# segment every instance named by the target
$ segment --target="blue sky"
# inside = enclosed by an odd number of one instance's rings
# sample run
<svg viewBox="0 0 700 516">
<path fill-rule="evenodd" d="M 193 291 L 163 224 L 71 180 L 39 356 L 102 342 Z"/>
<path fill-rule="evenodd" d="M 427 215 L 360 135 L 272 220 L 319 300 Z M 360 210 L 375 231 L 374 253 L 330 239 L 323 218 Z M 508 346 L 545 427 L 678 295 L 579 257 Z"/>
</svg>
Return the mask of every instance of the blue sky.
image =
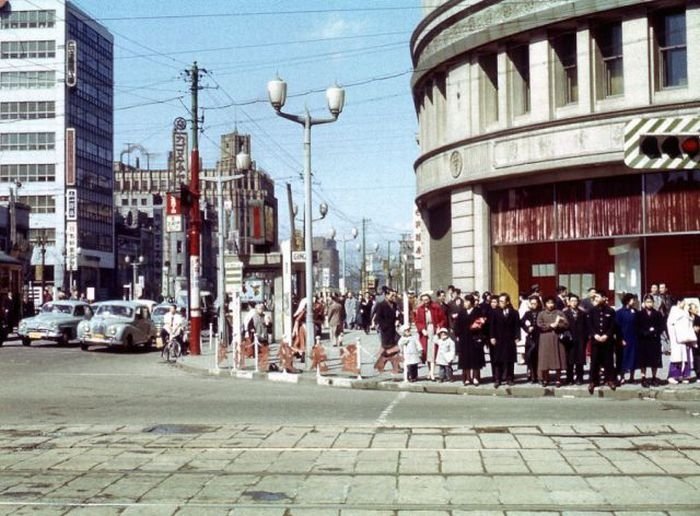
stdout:
<svg viewBox="0 0 700 516">
<path fill-rule="evenodd" d="M 417 127 L 409 86 L 410 74 L 409 38 L 421 15 L 420 0 L 255 0 L 210 0 L 197 2 L 154 0 L 78 0 L 74 3 L 102 21 L 115 36 L 115 157 L 130 143 L 139 143 L 152 153 L 151 167 L 164 167 L 170 144 L 170 130 L 173 118 L 186 115 L 191 99 L 181 72 L 195 60 L 211 73 L 199 101 L 206 117 L 200 147 L 205 166 L 213 166 L 217 157 L 219 136 L 234 129 L 252 134 L 252 158 L 276 179 L 276 191 L 280 204 L 280 235 L 288 236 L 285 183 L 292 182 L 295 202 L 303 207 L 302 170 L 302 127 L 276 117 L 266 98 L 266 83 L 278 73 L 287 81 L 290 95 L 303 94 L 289 99 L 285 110 L 300 113 L 306 104 L 314 115 L 326 115 L 324 89 L 336 81 L 346 87 L 346 108 L 337 123 L 313 128 L 314 205 L 323 200 L 331 206 L 328 218 L 315 226 L 315 235 L 327 233 L 332 226 L 345 235 L 365 217 L 370 218 L 368 243 L 397 240 L 401 231 L 410 231 L 415 187 L 412 165 L 418 151 L 415 138 Z"/>
</svg>

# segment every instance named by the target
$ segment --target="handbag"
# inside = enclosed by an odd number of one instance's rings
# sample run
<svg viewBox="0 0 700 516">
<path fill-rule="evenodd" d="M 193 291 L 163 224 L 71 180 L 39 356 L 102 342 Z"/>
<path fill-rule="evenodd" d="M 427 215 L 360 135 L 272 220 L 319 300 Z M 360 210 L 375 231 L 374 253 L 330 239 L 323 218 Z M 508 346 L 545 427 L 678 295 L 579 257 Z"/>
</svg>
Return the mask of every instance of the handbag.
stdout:
<svg viewBox="0 0 700 516">
<path fill-rule="evenodd" d="M 573 336 L 570 330 L 565 330 L 559 334 L 559 338 L 562 343 L 566 344 L 570 344 L 573 340 Z"/>
<path fill-rule="evenodd" d="M 674 324 L 676 340 L 680 343 L 693 346 L 697 344 L 697 336 L 694 331 L 691 322 L 681 319 Z"/>
</svg>

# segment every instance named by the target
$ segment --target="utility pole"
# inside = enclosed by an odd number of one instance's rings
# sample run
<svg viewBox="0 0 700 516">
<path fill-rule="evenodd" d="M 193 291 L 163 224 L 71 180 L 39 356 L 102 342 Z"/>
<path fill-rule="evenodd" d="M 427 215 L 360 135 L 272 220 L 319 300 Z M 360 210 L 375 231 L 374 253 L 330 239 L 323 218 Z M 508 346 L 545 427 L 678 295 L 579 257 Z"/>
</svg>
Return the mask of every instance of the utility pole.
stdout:
<svg viewBox="0 0 700 516">
<path fill-rule="evenodd" d="M 206 73 L 206 69 L 200 69 L 195 61 L 191 69 L 185 72 L 191 84 L 192 110 L 192 137 L 190 190 L 192 197 L 192 202 L 190 207 L 189 242 L 189 280 L 190 284 L 189 299 L 190 333 L 189 346 L 191 355 L 199 355 L 201 351 L 200 343 L 201 339 L 202 317 L 200 302 L 200 289 L 199 282 L 201 266 L 200 260 L 200 246 L 201 224 L 199 201 L 199 169 L 200 161 L 198 145 L 199 122 L 198 107 L 198 95 L 200 88 L 199 81 L 202 75 Z"/>
<path fill-rule="evenodd" d="M 367 224 L 369 221 L 369 219 L 363 218 L 362 221 L 362 260 L 360 268 L 360 290 L 365 292 L 366 288 L 365 284 L 366 278 L 366 229 Z"/>
<path fill-rule="evenodd" d="M 391 240 L 387 241 L 387 274 L 386 279 L 387 287 L 392 288 L 391 267 Z"/>
</svg>

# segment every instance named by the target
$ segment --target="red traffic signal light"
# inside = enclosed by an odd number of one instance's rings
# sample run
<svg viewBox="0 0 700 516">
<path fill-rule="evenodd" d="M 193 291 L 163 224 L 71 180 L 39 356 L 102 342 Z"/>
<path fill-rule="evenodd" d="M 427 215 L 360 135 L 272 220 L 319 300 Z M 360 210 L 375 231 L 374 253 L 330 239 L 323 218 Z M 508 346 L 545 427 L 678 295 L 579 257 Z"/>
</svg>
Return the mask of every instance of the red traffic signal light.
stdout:
<svg viewBox="0 0 700 516">
<path fill-rule="evenodd" d="M 693 156 L 697 155 L 700 151 L 700 136 L 689 136 L 681 139 L 680 143 L 680 147 L 683 153 Z"/>
</svg>

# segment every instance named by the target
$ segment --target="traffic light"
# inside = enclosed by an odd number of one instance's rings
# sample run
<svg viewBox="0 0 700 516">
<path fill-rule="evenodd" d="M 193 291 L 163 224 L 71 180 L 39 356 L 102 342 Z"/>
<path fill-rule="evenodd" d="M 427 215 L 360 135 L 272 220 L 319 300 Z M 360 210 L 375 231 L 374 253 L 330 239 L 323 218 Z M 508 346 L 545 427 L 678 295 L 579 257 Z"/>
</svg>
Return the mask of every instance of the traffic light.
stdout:
<svg viewBox="0 0 700 516">
<path fill-rule="evenodd" d="M 659 170 L 695 170 L 700 169 L 700 117 L 685 116 L 681 117 L 645 118 L 633 118 L 624 127 L 624 162 L 628 167 L 636 169 Z"/>
<path fill-rule="evenodd" d="M 640 152 L 647 157 L 651 159 L 665 158 L 670 159 L 686 158 L 693 159 L 700 153 L 700 137 L 696 134 L 653 134 L 653 135 L 640 135 Z"/>
<path fill-rule="evenodd" d="M 180 186 L 180 200 L 182 208 L 189 208 L 193 205 L 194 201 L 194 196 L 188 185 L 181 183 Z"/>
</svg>

